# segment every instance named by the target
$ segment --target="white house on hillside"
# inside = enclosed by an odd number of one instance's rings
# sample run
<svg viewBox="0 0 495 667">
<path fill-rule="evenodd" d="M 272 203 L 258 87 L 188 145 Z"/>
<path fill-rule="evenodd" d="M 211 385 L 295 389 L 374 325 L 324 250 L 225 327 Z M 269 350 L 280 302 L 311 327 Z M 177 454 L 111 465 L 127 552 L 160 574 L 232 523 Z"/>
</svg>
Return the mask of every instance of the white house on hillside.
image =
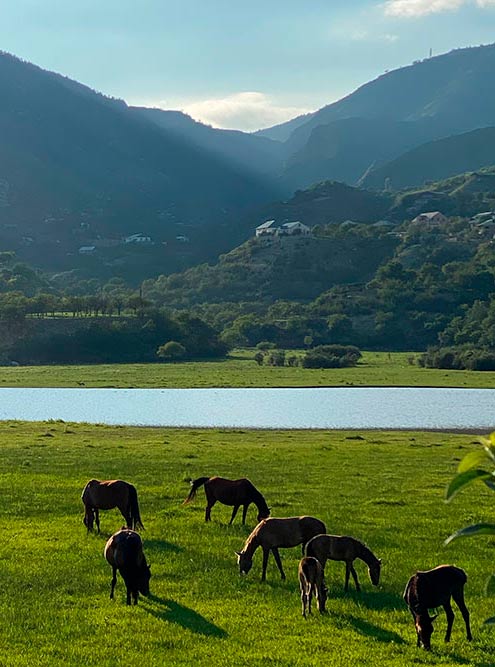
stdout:
<svg viewBox="0 0 495 667">
<path fill-rule="evenodd" d="M 259 225 L 256 229 L 256 236 L 271 235 L 275 235 L 278 228 L 275 224 L 275 220 L 269 220 Z"/>
<path fill-rule="evenodd" d="M 125 238 L 125 243 L 128 244 L 145 245 L 149 245 L 153 243 L 152 238 L 148 236 L 141 233 L 136 233 Z"/>
<path fill-rule="evenodd" d="M 448 221 L 447 217 L 439 211 L 434 211 L 432 212 L 426 212 L 418 215 L 411 221 L 414 223 L 443 223 Z"/>
<path fill-rule="evenodd" d="M 280 233 L 284 234 L 293 235 L 301 235 L 305 236 L 310 235 L 311 231 L 309 227 L 299 221 L 295 221 L 293 222 L 289 222 L 282 225 Z"/>
<path fill-rule="evenodd" d="M 285 223 L 280 226 L 273 220 L 269 220 L 256 227 L 256 237 L 265 236 L 287 236 L 298 235 L 307 236 L 311 234 L 311 231 L 309 227 L 299 221 Z"/>
</svg>

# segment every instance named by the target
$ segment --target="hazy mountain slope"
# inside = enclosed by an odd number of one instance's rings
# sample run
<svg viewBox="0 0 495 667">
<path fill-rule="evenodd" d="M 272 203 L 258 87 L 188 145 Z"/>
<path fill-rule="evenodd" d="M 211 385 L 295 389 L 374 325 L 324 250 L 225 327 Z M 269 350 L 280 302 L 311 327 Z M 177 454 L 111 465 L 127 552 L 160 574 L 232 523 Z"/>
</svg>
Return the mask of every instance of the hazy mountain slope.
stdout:
<svg viewBox="0 0 495 667">
<path fill-rule="evenodd" d="M 306 144 L 287 161 L 283 178 L 289 187 L 306 187 L 312 183 L 328 179 L 333 179 L 355 184 L 370 168 L 390 160 L 413 147 L 421 140 L 425 142 L 438 135 L 439 129 L 435 121 L 425 120 L 414 122 L 375 118 L 350 118 L 336 121 L 330 124 L 316 127 L 312 132 Z"/>
<path fill-rule="evenodd" d="M 254 135 L 263 136 L 276 141 L 285 142 L 294 130 L 307 122 L 315 113 L 307 113 L 280 124 L 267 128 L 262 129 L 255 132 Z"/>
<path fill-rule="evenodd" d="M 148 230 L 156 230 L 165 224 L 166 214 L 172 211 L 175 218 L 198 224 L 217 220 L 221 213 L 275 198 L 277 191 L 263 179 L 220 156 L 194 146 L 177 135 L 160 130 L 128 109 L 124 103 L 106 98 L 81 85 L 5 54 L 0 55 L 0 182 L 5 193 L 0 215 L 20 224 L 54 214 L 74 220 L 83 211 L 89 211 L 105 225 L 123 232 L 145 222 Z"/>
<path fill-rule="evenodd" d="M 427 118 L 442 120 L 444 134 L 458 133 L 485 126 L 493 125 L 495 121 L 495 87 L 492 82 L 495 69 L 495 45 L 479 47 L 460 49 L 389 72 L 362 86 L 346 97 L 315 112 L 308 121 L 293 130 L 288 140 L 288 147 L 293 153 L 305 144 L 314 128 L 345 118 L 381 118 L 393 120 L 415 121 Z"/>
<path fill-rule="evenodd" d="M 478 169 L 495 164 L 495 127 L 489 127 L 427 143 L 407 152 L 396 159 L 383 166 L 370 171 L 360 182 L 363 187 L 382 189 L 387 178 L 391 187 L 397 189 L 422 184 L 426 181 L 439 180 L 457 174 Z"/>
<path fill-rule="evenodd" d="M 206 149 L 212 153 L 222 156 L 231 162 L 258 174 L 271 175 L 278 173 L 281 169 L 282 163 L 282 144 L 278 141 L 273 141 L 263 136 L 259 136 L 238 131 L 217 129 L 198 122 L 182 112 L 140 107 L 131 107 L 131 109 L 154 123 L 169 133 L 175 134 L 185 139 L 193 145 Z"/>
</svg>

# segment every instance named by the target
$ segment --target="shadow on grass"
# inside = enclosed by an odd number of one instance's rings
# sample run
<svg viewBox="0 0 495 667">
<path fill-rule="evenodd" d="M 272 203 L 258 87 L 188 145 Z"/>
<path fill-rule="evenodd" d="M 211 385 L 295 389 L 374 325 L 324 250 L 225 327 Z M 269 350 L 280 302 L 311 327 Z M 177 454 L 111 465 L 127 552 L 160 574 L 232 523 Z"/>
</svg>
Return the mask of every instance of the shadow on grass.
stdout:
<svg viewBox="0 0 495 667">
<path fill-rule="evenodd" d="M 395 632 L 388 630 L 357 617 L 350 615 L 342 615 L 341 618 L 350 623 L 357 632 L 382 642 L 392 642 L 398 644 L 406 644 L 405 640 L 400 635 Z"/>
<path fill-rule="evenodd" d="M 183 547 L 181 547 L 173 543 L 171 543 L 165 540 L 154 539 L 148 540 L 144 539 L 144 548 L 145 552 L 160 551 L 172 553 L 180 553 L 184 551 Z"/>
<path fill-rule="evenodd" d="M 148 598 L 143 599 L 143 603 L 142 608 L 148 613 L 158 619 L 167 622 L 175 623 L 188 630 L 201 635 L 220 638 L 224 638 L 228 636 L 226 631 L 210 622 L 194 610 L 184 606 L 170 599 L 163 599 L 153 595 L 149 595 Z"/>
<path fill-rule="evenodd" d="M 352 589 L 346 592 L 341 587 L 330 585 L 326 582 L 329 587 L 329 602 L 331 598 L 340 599 L 349 599 L 371 610 L 402 610 L 407 611 L 407 608 L 401 596 L 386 590 L 378 590 L 362 591 L 358 592 Z"/>
</svg>

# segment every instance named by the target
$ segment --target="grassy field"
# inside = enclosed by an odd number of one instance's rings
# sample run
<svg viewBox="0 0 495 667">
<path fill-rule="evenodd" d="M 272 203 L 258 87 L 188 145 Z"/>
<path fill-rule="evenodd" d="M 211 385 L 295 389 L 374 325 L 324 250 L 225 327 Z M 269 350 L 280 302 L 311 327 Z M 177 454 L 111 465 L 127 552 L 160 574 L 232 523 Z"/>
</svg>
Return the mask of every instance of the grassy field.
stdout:
<svg viewBox="0 0 495 667">
<path fill-rule="evenodd" d="M 0 665 L 125 665 L 316 666 L 476 665 L 486 667 L 494 664 L 494 632 L 482 627 L 482 620 L 495 612 L 495 598 L 484 597 L 484 584 L 493 566 L 493 541 L 483 537 L 442 546 L 445 537 L 467 523 L 490 519 L 494 496 L 481 485 L 461 493 L 449 506 L 442 501 L 445 486 L 455 472 L 457 461 L 473 447 L 473 437 L 467 434 L 299 431 L 287 432 L 149 429 L 78 425 L 55 422 L 32 424 L 0 422 L 0 526 Z M 204 523 L 204 493 L 201 489 L 193 506 L 182 506 L 190 478 L 216 474 L 233 478 L 247 475 L 262 490 L 275 516 L 313 515 L 325 520 L 329 532 L 348 534 L 364 540 L 383 561 L 381 587 L 372 588 L 363 563 L 355 563 L 364 591 L 343 593 L 344 565 L 329 562 L 326 577 L 330 591 L 327 615 L 302 620 L 297 579 L 298 548 L 281 552 L 288 579 L 283 583 L 271 559 L 266 584 L 260 584 L 261 552 L 256 553 L 252 570 L 246 578 L 239 577 L 234 554 L 255 524 L 255 508 L 250 508 L 247 527 L 227 525 L 231 509 L 216 504 L 210 525 Z M 123 524 L 116 510 L 101 513 L 102 535 L 85 535 L 80 494 L 86 481 L 94 476 L 101 479 L 119 477 L 135 483 L 140 497 L 144 546 L 152 570 L 151 595 L 136 607 L 125 606 L 125 587 L 119 577 L 114 602 L 109 600 L 111 571 L 103 557 L 104 540 Z M 431 655 L 416 648 L 413 621 L 401 598 L 406 581 L 416 569 L 425 569 L 449 561 L 467 570 L 466 602 L 471 612 L 474 641 L 467 643 L 461 616 L 457 609 L 452 643 L 444 645 L 445 614 L 437 619 Z"/>
<path fill-rule="evenodd" d="M 153 388 L 164 387 L 174 388 L 191 387 L 262 387 L 391 386 L 463 387 L 495 388 L 495 372 L 453 371 L 422 368 L 413 363 L 419 353 L 364 352 L 361 362 L 355 368 L 322 370 L 297 367 L 282 367 L 258 366 L 253 359 L 255 350 L 236 350 L 224 361 L 115 365 L 0 367 L 0 387 L 116 387 L 120 388 L 139 387 Z"/>
</svg>

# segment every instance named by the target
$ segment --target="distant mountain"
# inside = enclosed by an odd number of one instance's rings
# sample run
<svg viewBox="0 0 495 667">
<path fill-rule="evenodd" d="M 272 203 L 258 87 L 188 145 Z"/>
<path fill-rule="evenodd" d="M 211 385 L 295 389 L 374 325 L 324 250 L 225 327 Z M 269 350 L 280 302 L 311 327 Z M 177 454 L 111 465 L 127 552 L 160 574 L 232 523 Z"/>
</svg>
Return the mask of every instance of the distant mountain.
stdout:
<svg viewBox="0 0 495 667">
<path fill-rule="evenodd" d="M 59 243 L 61 252 L 76 243 L 73 233 L 83 221 L 101 236 L 139 231 L 160 236 L 164 229 L 175 223 L 198 225 L 217 224 L 243 208 L 275 199 L 280 192 L 266 176 L 262 177 L 226 156 L 187 141 L 178 133 L 159 128 L 126 106 L 124 102 L 105 97 L 78 83 L 25 62 L 5 53 L 0 54 L 0 227 L 18 228 L 18 239 L 27 234 L 35 245 L 43 238 Z"/>
<path fill-rule="evenodd" d="M 256 131 L 252 134 L 259 136 L 263 136 L 276 141 L 283 142 L 287 141 L 294 130 L 308 122 L 314 115 L 314 113 L 310 113 L 301 115 L 283 123 L 267 128 Z"/>
<path fill-rule="evenodd" d="M 282 165 L 282 144 L 265 137 L 232 130 L 217 129 L 196 121 L 183 112 L 141 107 L 130 107 L 137 113 L 151 121 L 169 134 L 174 134 L 184 139 L 194 146 L 199 147 L 223 158 L 255 174 L 272 176 L 280 172 Z"/>
<path fill-rule="evenodd" d="M 378 168 L 370 170 L 359 183 L 364 187 L 369 188 L 383 189 L 385 182 L 389 183 L 392 188 L 397 189 L 421 185 L 426 181 L 435 181 L 468 171 L 474 171 L 486 166 L 495 165 L 495 127 L 489 127 L 427 143 L 405 153 L 396 159 Z"/>
<path fill-rule="evenodd" d="M 303 187 L 318 180 L 335 179 L 355 184 L 366 170 L 378 167 L 427 142 L 484 127 L 495 126 L 495 87 L 492 83 L 495 66 L 495 45 L 460 49 L 389 72 L 362 86 L 348 96 L 313 113 L 262 131 L 263 136 L 284 139 L 286 161 L 282 179 L 285 185 L 292 188 Z"/>
<path fill-rule="evenodd" d="M 283 177 L 284 182 L 289 188 L 306 187 L 313 183 L 328 179 L 342 181 L 352 184 L 357 183 L 366 173 L 377 165 L 395 158 L 421 141 L 425 142 L 438 135 L 441 130 L 436 122 L 428 120 L 414 122 L 375 118 L 349 118 L 336 121 L 327 125 L 318 126 L 312 131 L 306 144 L 287 160 Z"/>
<path fill-rule="evenodd" d="M 444 127 L 444 135 L 463 132 L 481 127 L 493 125 L 495 121 L 495 87 L 492 82 L 495 69 L 495 45 L 459 49 L 389 72 L 362 86 L 346 97 L 317 111 L 304 123 L 292 131 L 288 141 L 293 152 L 304 146 L 314 128 L 346 118 L 376 118 L 413 122 L 428 119 L 441 121 Z"/>
</svg>

